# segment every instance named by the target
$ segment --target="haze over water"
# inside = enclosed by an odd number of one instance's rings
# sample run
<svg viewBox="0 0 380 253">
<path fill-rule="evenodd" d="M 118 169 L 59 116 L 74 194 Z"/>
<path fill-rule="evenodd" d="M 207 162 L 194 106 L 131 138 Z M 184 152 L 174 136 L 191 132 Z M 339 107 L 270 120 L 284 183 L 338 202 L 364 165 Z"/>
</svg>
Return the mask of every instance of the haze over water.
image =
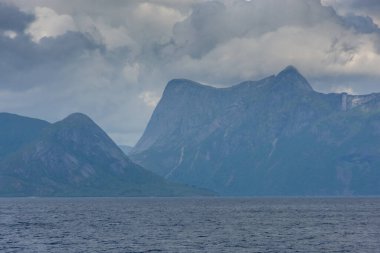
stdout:
<svg viewBox="0 0 380 253">
<path fill-rule="evenodd" d="M 380 198 L 240 198 L 236 199 L 228 198 L 1 198 L 0 203 L 0 252 L 377 252 L 380 248 Z"/>
</svg>

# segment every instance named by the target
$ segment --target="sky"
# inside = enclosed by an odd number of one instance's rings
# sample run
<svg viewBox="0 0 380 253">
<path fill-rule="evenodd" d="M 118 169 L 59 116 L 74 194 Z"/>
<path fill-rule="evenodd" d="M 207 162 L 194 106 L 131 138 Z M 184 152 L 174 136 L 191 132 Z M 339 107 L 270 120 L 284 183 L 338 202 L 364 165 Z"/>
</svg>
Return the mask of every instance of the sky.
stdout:
<svg viewBox="0 0 380 253">
<path fill-rule="evenodd" d="M 150 0 L 108 0 L 0 0 L 0 111 L 14 113 L 55 122 L 74 112 L 86 113 L 97 123 L 119 144 L 134 145 L 142 133 L 168 81 L 175 78 L 186 78 L 217 87 L 226 87 L 248 80 L 257 80 L 279 72 L 288 65 L 293 65 L 307 78 L 315 90 L 322 92 L 347 92 L 353 94 L 380 93 L 380 0 L 374 0 Z"/>
</svg>

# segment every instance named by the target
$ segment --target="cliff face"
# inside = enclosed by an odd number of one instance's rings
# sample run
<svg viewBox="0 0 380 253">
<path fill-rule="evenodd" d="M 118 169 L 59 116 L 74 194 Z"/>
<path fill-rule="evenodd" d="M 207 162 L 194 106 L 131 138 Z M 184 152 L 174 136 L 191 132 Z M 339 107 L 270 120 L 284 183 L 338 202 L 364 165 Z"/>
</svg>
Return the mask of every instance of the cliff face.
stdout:
<svg viewBox="0 0 380 253">
<path fill-rule="evenodd" d="M 229 88 L 218 89 L 206 86 L 187 80 L 173 80 L 168 83 L 161 100 L 157 106 L 142 137 L 131 152 L 132 160 L 169 179 L 212 189 L 223 194 L 232 195 L 324 195 L 357 194 L 380 194 L 380 188 L 380 133 L 379 94 L 356 96 L 344 94 L 322 94 L 314 91 L 304 77 L 293 67 L 288 67 L 277 75 L 258 81 L 248 81 Z"/>
<path fill-rule="evenodd" d="M 165 196 L 202 193 L 189 187 L 171 184 L 160 177 L 146 170 L 132 162 L 108 136 L 105 132 L 96 125 L 90 118 L 83 114 L 76 113 L 69 116 L 63 120 L 53 124 L 49 124 L 31 141 L 26 140 L 17 150 L 0 159 L 0 195 L 7 196 L 147 196 Z"/>
</svg>

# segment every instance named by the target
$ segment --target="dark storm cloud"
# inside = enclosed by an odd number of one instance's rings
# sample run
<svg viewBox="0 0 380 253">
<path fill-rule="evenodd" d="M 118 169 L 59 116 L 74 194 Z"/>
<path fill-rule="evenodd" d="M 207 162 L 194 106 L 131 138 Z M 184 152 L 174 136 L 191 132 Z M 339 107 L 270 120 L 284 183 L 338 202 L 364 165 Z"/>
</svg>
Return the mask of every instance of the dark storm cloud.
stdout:
<svg viewBox="0 0 380 253">
<path fill-rule="evenodd" d="M 0 30 L 10 30 L 18 32 L 22 32 L 26 28 L 29 23 L 33 21 L 35 17 L 33 15 L 25 13 L 21 11 L 14 6 L 0 2 Z"/>
<path fill-rule="evenodd" d="M 35 86 L 48 85 L 55 83 L 65 65 L 79 60 L 83 54 L 90 51 L 97 50 L 103 51 L 103 47 L 94 43 L 91 39 L 87 37 L 83 34 L 78 32 L 67 32 L 62 35 L 55 37 L 50 37 L 42 38 L 39 43 L 34 43 L 28 35 L 20 35 L 14 38 L 10 38 L 6 36 L 0 36 L 0 89 L 18 90 L 27 89 Z"/>
<path fill-rule="evenodd" d="M 226 38 L 230 37 L 230 32 L 225 25 L 225 20 L 226 10 L 225 5 L 220 2 L 212 1 L 201 3 L 194 5 L 192 13 L 185 21 L 177 24 L 174 28 L 174 33 L 177 43 L 181 44 L 181 48 L 186 48 L 188 54 L 195 58 L 199 58 L 206 53 L 207 53 L 219 43 L 222 43 Z"/>
<path fill-rule="evenodd" d="M 34 15 L 23 12 L 18 9 L 14 6 L 0 2 L 0 88 L 8 90 L 19 90 L 28 89 L 33 87 L 55 83 L 55 79 L 61 74 L 61 70 L 65 65 L 78 59 L 86 52 L 103 48 L 93 42 L 90 38 L 79 32 L 67 32 L 59 36 L 42 38 L 38 43 L 33 42 L 31 37 L 23 32 L 35 19 Z M 9 36 L 5 31 L 10 31 L 14 32 L 13 36 Z"/>
<path fill-rule="evenodd" d="M 89 50 L 89 51 L 97 49 L 105 49 L 101 45 L 97 44 L 90 38 L 79 32 L 68 31 L 62 35 L 55 37 L 48 37 L 42 38 L 38 44 L 37 53 L 41 56 L 41 60 L 46 62 L 53 61 L 66 61 L 78 56 L 84 52 Z"/>
<path fill-rule="evenodd" d="M 370 17 L 366 16 L 360 16 L 352 14 L 349 14 L 341 18 L 346 26 L 354 28 L 356 30 L 361 33 L 375 33 L 375 32 L 380 34 L 380 30 L 379 28 L 373 21 Z"/>
<path fill-rule="evenodd" d="M 333 6 L 340 14 L 348 15 L 352 14 L 359 15 L 365 17 L 369 16 L 379 26 L 380 24 L 380 1 L 378 0 L 322 0 L 323 3 L 327 5 Z"/>
<path fill-rule="evenodd" d="M 379 10 L 380 12 L 380 1 L 376 0 L 344 0 L 345 2 L 353 8 L 360 8 L 374 10 Z M 342 2 L 343 4 L 343 1 Z"/>
</svg>

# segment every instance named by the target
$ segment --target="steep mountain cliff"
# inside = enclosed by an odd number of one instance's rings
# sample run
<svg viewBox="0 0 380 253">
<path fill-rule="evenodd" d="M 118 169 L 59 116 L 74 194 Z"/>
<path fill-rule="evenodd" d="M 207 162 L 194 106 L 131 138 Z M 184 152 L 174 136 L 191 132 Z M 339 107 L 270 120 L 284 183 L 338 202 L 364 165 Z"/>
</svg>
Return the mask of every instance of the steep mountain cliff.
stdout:
<svg viewBox="0 0 380 253">
<path fill-rule="evenodd" d="M 226 195 L 323 195 L 380 194 L 380 94 L 374 94 L 358 96 L 345 94 L 324 94 L 315 92 L 305 78 L 294 67 L 289 66 L 278 74 L 258 81 L 247 81 L 231 87 L 220 89 L 202 85 L 193 81 L 180 79 L 169 82 L 160 101 L 155 110 L 142 137 L 131 152 L 130 158 L 143 166 L 169 179 L 211 189 Z"/>
<path fill-rule="evenodd" d="M 202 191 L 185 186 L 169 183 L 162 178 L 146 170 L 132 162 L 107 135 L 104 131 L 97 126 L 90 118 L 83 114 L 75 113 L 56 123 L 52 124 L 14 115 L 17 120 L 17 131 L 10 137 L 21 139 L 19 147 L 0 159 L 0 196 L 165 196 L 202 194 Z M 20 132 L 30 130 L 30 135 L 23 135 L 19 133 L 19 128 L 26 128 Z M 0 138 L 0 144 L 5 143 L 4 138 Z M 20 122 L 24 122 L 24 126 L 20 126 Z"/>
</svg>

